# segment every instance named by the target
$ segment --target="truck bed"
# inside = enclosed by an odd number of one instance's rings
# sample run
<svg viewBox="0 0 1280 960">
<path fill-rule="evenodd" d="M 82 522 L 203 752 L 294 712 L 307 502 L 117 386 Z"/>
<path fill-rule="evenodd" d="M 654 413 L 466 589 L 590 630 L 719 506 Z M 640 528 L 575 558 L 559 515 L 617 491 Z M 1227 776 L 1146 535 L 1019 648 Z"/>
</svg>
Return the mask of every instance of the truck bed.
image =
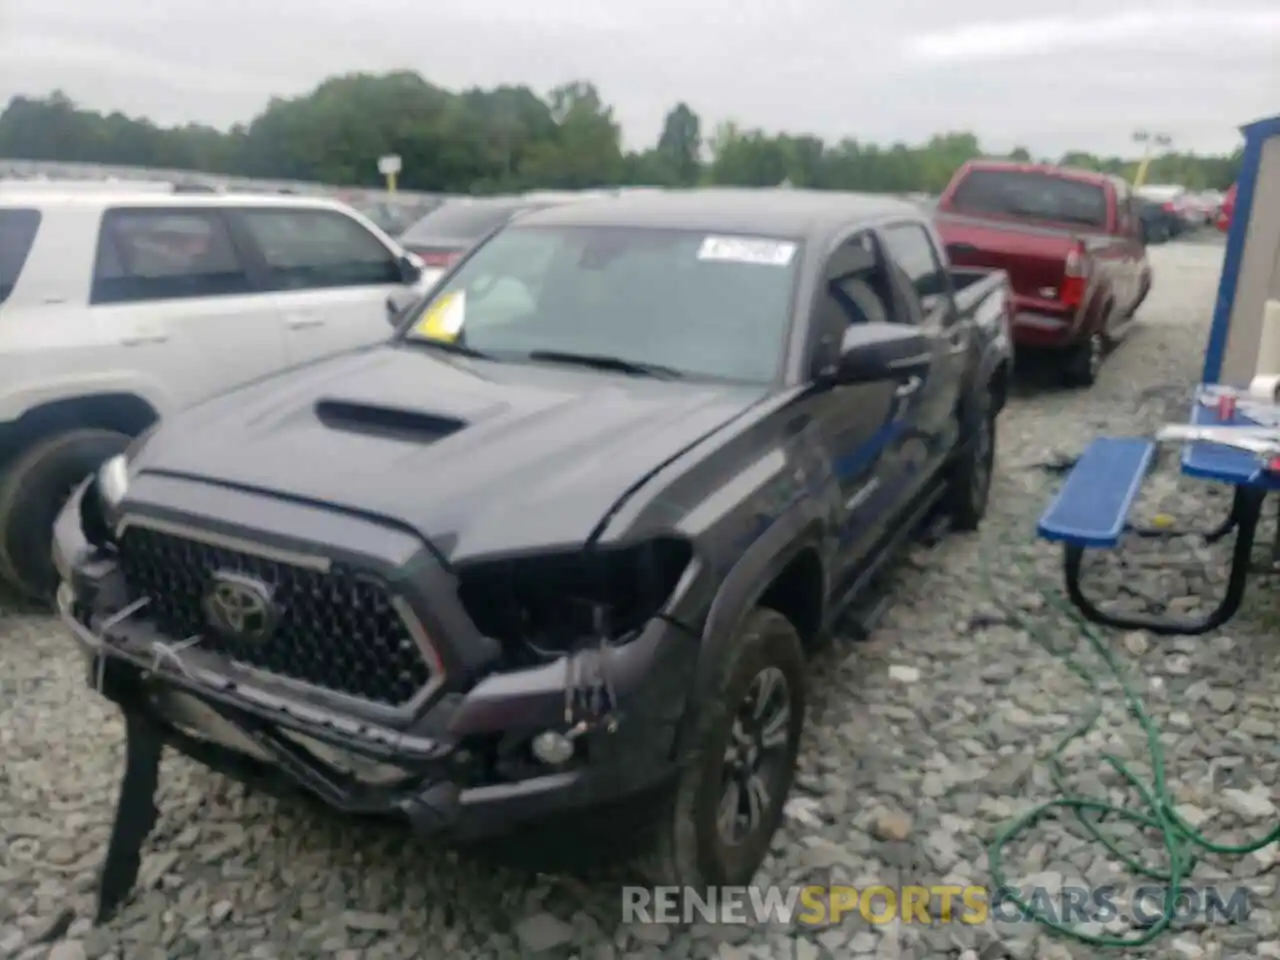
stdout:
<svg viewBox="0 0 1280 960">
<path fill-rule="evenodd" d="M 952 267 L 948 270 L 952 280 L 957 310 L 963 316 L 972 316 L 982 325 L 1000 320 L 1006 313 L 1009 301 L 1009 277 L 1005 270 L 997 268 L 971 267 Z"/>
</svg>

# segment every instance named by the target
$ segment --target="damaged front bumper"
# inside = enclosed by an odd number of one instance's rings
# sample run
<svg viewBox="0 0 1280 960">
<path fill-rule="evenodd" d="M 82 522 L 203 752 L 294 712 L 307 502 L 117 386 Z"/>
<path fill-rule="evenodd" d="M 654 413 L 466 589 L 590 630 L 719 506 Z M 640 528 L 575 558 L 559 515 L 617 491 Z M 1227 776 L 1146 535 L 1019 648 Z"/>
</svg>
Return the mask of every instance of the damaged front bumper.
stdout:
<svg viewBox="0 0 1280 960">
<path fill-rule="evenodd" d="M 616 704 L 604 723 L 584 725 L 565 715 L 571 675 L 563 662 L 487 675 L 464 690 L 439 689 L 408 722 L 385 723 L 358 709 L 342 710 L 255 675 L 240 672 L 223 657 L 153 630 L 142 602 L 128 603 L 123 574 L 111 553 L 89 546 L 79 526 L 79 492 L 55 526 L 55 560 L 64 580 L 57 597 L 59 614 L 86 656 L 88 684 L 123 710 L 129 738 L 125 776 L 100 894 L 99 916 L 108 918 L 127 897 L 135 881 L 141 846 L 155 819 L 153 798 L 160 755 L 166 745 L 234 778 L 266 788 L 301 787 L 339 812 L 402 818 L 417 832 L 459 842 L 497 836 L 561 814 L 607 804 L 660 786 L 675 773 L 674 743 L 696 645 L 680 627 L 656 617 L 634 640 L 606 651 Z M 530 745 L 547 734 L 570 744 L 570 756 L 558 762 L 541 761 Z"/>
</svg>

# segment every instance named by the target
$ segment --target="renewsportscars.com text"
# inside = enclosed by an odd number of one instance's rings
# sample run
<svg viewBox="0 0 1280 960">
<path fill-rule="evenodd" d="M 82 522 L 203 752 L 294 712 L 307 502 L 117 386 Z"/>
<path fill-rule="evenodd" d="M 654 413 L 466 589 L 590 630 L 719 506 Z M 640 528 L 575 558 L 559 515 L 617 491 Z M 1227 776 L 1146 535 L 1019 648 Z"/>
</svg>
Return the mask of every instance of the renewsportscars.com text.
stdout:
<svg viewBox="0 0 1280 960">
<path fill-rule="evenodd" d="M 1168 887 L 1147 884 L 1128 890 L 1120 886 L 1067 887 L 1051 892 L 1044 888 L 1001 888 L 994 891 L 984 886 L 809 886 L 788 887 L 719 887 L 704 891 L 677 887 L 623 887 L 622 892 L 623 922 L 684 924 L 697 923 L 811 925 L 824 926 L 857 919 L 873 924 L 900 922 L 925 924 L 954 923 L 977 925 L 988 923 L 1022 923 L 1037 915 L 1064 924 L 1105 923 L 1116 919 L 1141 926 L 1154 924 L 1170 909 L 1178 920 L 1198 919 L 1210 923 L 1242 923 L 1248 919 L 1250 902 L 1247 888 L 1183 887 L 1173 904 L 1167 904 Z"/>
</svg>

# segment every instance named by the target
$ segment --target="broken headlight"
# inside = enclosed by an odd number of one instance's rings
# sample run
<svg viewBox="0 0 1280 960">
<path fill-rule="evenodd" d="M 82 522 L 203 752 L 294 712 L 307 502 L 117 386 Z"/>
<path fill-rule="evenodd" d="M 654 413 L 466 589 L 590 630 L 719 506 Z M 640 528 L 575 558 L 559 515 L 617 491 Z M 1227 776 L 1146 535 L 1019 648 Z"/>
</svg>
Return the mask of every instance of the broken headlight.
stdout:
<svg viewBox="0 0 1280 960">
<path fill-rule="evenodd" d="M 625 641 L 665 607 L 694 557 L 689 542 L 671 536 L 620 547 L 588 547 L 568 553 L 533 556 L 482 563 L 459 571 L 461 601 L 479 630 L 500 642 L 515 667 L 553 660 L 591 640 Z"/>
<path fill-rule="evenodd" d="M 129 480 L 128 461 L 123 453 L 106 461 L 98 471 L 95 487 L 104 507 L 113 511 L 123 500 L 127 492 Z"/>
<path fill-rule="evenodd" d="M 130 480 L 130 462 L 155 430 L 154 425 L 135 438 L 124 452 L 105 461 L 94 476 L 81 502 L 81 526 L 88 540 L 95 545 L 102 546 L 109 542 L 115 514 L 128 492 Z"/>
</svg>

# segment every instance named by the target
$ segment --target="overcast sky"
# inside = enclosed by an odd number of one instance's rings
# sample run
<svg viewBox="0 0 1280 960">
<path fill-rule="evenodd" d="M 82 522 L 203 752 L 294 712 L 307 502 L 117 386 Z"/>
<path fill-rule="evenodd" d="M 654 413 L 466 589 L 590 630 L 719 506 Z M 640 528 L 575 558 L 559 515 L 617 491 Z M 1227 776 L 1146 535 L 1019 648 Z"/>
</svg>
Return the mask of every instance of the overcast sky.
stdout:
<svg viewBox="0 0 1280 960">
<path fill-rule="evenodd" d="M 412 68 L 444 87 L 525 83 L 542 92 L 570 78 L 591 78 L 615 109 L 630 147 L 653 141 L 668 107 L 684 98 L 703 116 L 705 128 L 730 116 L 745 125 L 883 142 L 915 141 L 942 130 L 974 130 L 991 150 L 1026 145 L 1038 154 L 1055 155 L 1068 148 L 1127 153 L 1135 126 L 1170 133 L 1180 148 L 1223 152 L 1236 146 L 1238 124 L 1280 112 L 1280 0 L 1165 0 L 1157 5 L 1124 0 L 473 0 L 113 0 L 0 0 L 0 104 L 16 93 L 43 94 L 59 86 L 84 105 L 147 116 L 163 123 L 199 121 L 225 126 L 256 114 L 271 95 L 298 95 L 331 73 Z"/>
</svg>

